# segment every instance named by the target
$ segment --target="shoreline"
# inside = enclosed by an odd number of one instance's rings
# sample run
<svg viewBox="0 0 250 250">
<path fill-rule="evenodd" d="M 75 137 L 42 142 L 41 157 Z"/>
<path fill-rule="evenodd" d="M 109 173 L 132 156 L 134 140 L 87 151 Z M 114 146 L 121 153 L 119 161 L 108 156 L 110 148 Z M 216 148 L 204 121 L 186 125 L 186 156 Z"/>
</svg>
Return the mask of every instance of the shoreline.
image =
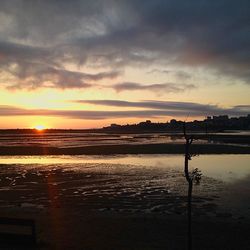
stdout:
<svg viewBox="0 0 250 250">
<path fill-rule="evenodd" d="M 30 146 L 0 146 L 0 156 L 13 155 L 77 155 L 101 155 L 124 154 L 185 154 L 185 144 L 161 144 L 137 144 L 109 145 L 101 145 L 77 147 L 63 148 L 52 147 Z M 250 146 L 243 146 L 220 144 L 193 144 L 191 150 L 191 154 L 250 154 Z"/>
</svg>

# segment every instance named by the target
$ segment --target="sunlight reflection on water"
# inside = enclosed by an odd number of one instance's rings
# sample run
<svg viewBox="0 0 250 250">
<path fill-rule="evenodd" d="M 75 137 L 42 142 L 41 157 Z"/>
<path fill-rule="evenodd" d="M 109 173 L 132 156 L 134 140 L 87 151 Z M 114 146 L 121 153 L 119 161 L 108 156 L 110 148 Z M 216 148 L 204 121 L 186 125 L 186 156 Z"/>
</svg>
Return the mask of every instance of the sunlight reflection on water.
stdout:
<svg viewBox="0 0 250 250">
<path fill-rule="evenodd" d="M 65 200 L 65 204 L 73 203 L 96 209 L 114 209 L 118 211 L 122 210 L 151 212 L 155 210 L 170 213 L 185 213 L 185 206 L 186 184 L 183 171 L 184 155 L 138 155 L 88 156 L 82 155 L 78 156 L 24 156 L 0 157 L 1 191 L 6 193 L 5 197 L 11 197 L 8 193 L 22 192 L 19 198 L 0 200 L 0 206 L 19 206 L 28 203 L 38 207 L 47 207 L 50 200 L 43 191 L 44 181 L 53 175 L 54 181 L 49 180 L 49 186 L 58 187 L 60 191 L 59 196 Z M 250 195 L 250 155 L 201 155 L 193 157 L 190 163 L 190 169 L 199 168 L 203 174 L 201 185 L 194 187 L 194 201 L 197 213 L 203 212 L 217 216 L 218 210 L 216 208 L 227 211 L 228 216 L 250 216 Z M 30 190 L 36 190 L 30 197 Z"/>
<path fill-rule="evenodd" d="M 122 164 L 127 165 L 133 165 L 149 167 L 172 168 L 182 170 L 184 158 L 182 155 L 130 155 L 96 156 L 88 156 L 80 155 L 78 156 L 24 156 L 0 157 L 0 164 L 65 164 L 88 163 Z M 203 175 L 228 182 L 233 182 L 246 177 L 250 174 L 250 155 L 202 155 L 194 157 L 190 163 L 190 168 L 198 168 L 202 171 Z"/>
</svg>

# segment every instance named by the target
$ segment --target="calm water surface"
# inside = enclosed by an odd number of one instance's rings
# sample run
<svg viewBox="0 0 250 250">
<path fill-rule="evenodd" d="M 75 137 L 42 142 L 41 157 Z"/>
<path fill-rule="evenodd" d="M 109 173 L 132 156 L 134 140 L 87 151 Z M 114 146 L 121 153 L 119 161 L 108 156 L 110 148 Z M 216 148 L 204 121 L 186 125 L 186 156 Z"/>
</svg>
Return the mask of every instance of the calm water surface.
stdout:
<svg viewBox="0 0 250 250">
<path fill-rule="evenodd" d="M 80 132 L 74 133 L 67 132 L 61 133 L 45 133 L 40 132 L 36 133 L 6 133 L 0 134 L 0 146 L 46 146 L 63 148 L 74 147 L 78 147 L 94 145 L 109 145 L 132 144 L 141 144 L 164 143 L 184 143 L 184 141 L 182 133 L 178 134 L 172 135 L 168 133 L 135 133 L 137 134 L 130 133 L 125 134 L 91 133 L 84 133 Z M 217 134 L 220 135 L 244 135 L 248 136 L 250 133 L 249 131 L 231 131 Z M 207 143 L 207 140 L 195 140 L 194 143 Z M 223 143 L 224 142 L 215 141 L 214 143 Z M 246 142 L 241 145 L 248 145 Z M 213 143 L 211 140 L 210 143 Z"/>
<path fill-rule="evenodd" d="M 164 169 L 173 168 L 180 170 L 183 170 L 184 155 L 150 155 L 146 155 L 130 155 L 96 156 L 86 156 L 82 155 L 76 156 L 14 156 L 10 157 L 0 156 L 0 164 L 46 164 L 63 164 L 98 163 L 121 164 L 128 165 L 134 165 L 141 166 L 143 172 L 143 167 L 155 167 Z M 202 155 L 193 157 L 190 163 L 190 169 L 198 168 L 202 171 L 203 175 L 227 182 L 231 182 L 238 181 L 247 177 L 250 175 L 250 155 L 227 155 Z M 79 169 L 81 169 L 79 164 Z"/>
<path fill-rule="evenodd" d="M 62 184 L 61 193 L 62 197 L 69 199 L 75 199 L 80 198 L 79 203 L 85 198 L 84 205 L 89 204 L 93 205 L 93 201 L 97 196 L 103 201 L 99 201 L 94 205 L 99 209 L 104 209 L 111 204 L 114 208 L 120 210 L 124 208 L 137 210 L 152 211 L 161 207 L 162 211 L 185 212 L 185 206 L 181 200 L 186 196 L 187 188 L 187 184 L 183 172 L 184 155 L 139 155 L 87 156 L 81 155 L 79 156 L 26 156 L 0 157 L 1 185 L 1 192 L 8 192 L 29 189 L 31 181 L 26 176 L 36 176 L 36 178 L 53 175 L 55 180 L 54 185 Z M 215 202 L 221 210 L 239 217 L 243 215 L 250 217 L 250 155 L 201 155 L 193 157 L 190 163 L 190 170 L 197 168 L 202 171 L 203 177 L 200 186 L 194 186 L 194 194 L 196 198 L 195 204 L 201 208 L 196 211 L 206 210 L 209 214 L 212 210 L 209 208 Z M 34 200 L 34 197 L 29 197 L 29 190 L 27 196 L 23 195 L 21 200 L 18 204 L 29 201 L 31 204 Z M 44 205 L 43 195 L 35 198 L 39 206 Z M 80 173 L 77 182 L 73 181 L 75 177 L 70 177 L 71 173 Z M 4 206 L 9 206 L 8 200 L 2 200 Z M 58 182 L 57 176 L 67 178 Z M 17 200 L 13 200 L 9 204 L 17 204 Z M 37 182 L 32 184 L 36 189 Z M 217 215 L 217 210 L 213 213 Z M 171 198 L 171 201 L 165 200 Z"/>
<path fill-rule="evenodd" d="M 69 132 L 65 133 L 38 133 L 16 134 L 0 134 L 0 146 L 40 146 L 63 147 L 77 147 L 93 145 L 101 145 L 134 144 L 166 143 L 174 142 L 177 143 L 183 143 L 182 135 L 179 137 L 174 137 L 164 133 L 128 134 L 117 134 L 95 133 L 72 133 Z"/>
</svg>

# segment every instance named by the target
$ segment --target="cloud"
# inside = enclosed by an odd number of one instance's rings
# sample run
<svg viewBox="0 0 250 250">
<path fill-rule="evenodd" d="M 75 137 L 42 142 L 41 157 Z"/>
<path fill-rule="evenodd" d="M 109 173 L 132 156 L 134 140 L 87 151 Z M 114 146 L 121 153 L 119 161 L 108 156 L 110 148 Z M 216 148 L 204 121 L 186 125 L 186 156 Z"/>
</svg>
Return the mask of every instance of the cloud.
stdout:
<svg viewBox="0 0 250 250">
<path fill-rule="evenodd" d="M 77 100 L 72 102 L 102 106 L 107 106 L 119 108 L 121 110 L 107 110 L 103 111 L 95 110 L 97 111 L 89 110 L 64 110 L 42 109 L 28 109 L 4 105 L 0 105 L 0 116 L 40 116 L 63 117 L 75 119 L 92 120 L 123 118 L 127 118 L 131 117 L 138 118 L 162 118 L 170 116 L 175 117 L 182 117 L 186 116 L 195 117 L 203 117 L 209 115 L 219 115 L 240 116 L 248 115 L 250 112 L 250 105 L 239 105 L 228 108 L 223 108 L 217 105 L 195 103 L 191 102 L 179 102 L 163 101 L 149 100 L 134 102 L 130 101 L 112 100 Z M 126 108 L 136 108 L 133 110 L 126 110 Z"/>
<path fill-rule="evenodd" d="M 168 70 L 158 69 L 155 69 L 148 71 L 147 74 L 161 74 L 172 75 L 181 80 L 186 80 L 191 78 L 191 74 L 181 70 Z"/>
<path fill-rule="evenodd" d="M 6 85 L 7 88 L 12 89 L 24 88 L 33 89 L 44 87 L 57 88 L 87 88 L 92 86 L 89 82 L 94 82 L 106 79 L 113 79 L 118 77 L 121 73 L 121 71 L 113 70 L 112 71 L 100 72 L 93 74 L 68 70 L 64 69 L 55 59 L 52 51 L 48 48 L 21 45 L 13 43 L 0 42 L 0 70 L 4 73 L 9 75 L 14 80 L 10 80 Z"/>
<path fill-rule="evenodd" d="M 105 0 L 87 1 L 46 0 L 42 1 L 8 0 L 2 0 L 0 4 L 0 19 L 1 23 L 0 36 L 5 43 L 17 43 L 16 48 L 6 48 L 0 52 L 8 53 L 13 60 L 18 59 L 20 65 L 38 60 L 46 64 L 62 64 L 66 62 L 72 62 L 76 64 L 87 64 L 96 67 L 122 67 L 130 65 L 176 65 L 180 67 L 184 65 L 191 68 L 203 67 L 220 76 L 231 77 L 249 83 L 250 47 L 249 19 L 250 13 L 250 2 L 246 0 L 237 1 L 231 0 L 209 1 L 192 0 L 188 1 L 180 0 L 176 1 L 168 0 L 149 0 L 141 1 L 133 0 L 121 1 Z M 32 45 L 32 49 L 25 48 Z"/>
<path fill-rule="evenodd" d="M 190 102 L 183 102 L 161 101 L 157 101 L 153 100 L 136 102 L 129 101 L 113 100 L 78 100 L 73 102 L 81 103 L 85 103 L 94 105 L 107 106 L 125 108 L 129 107 L 130 108 L 151 109 L 152 112 L 157 110 L 162 111 L 169 112 L 169 115 L 180 116 L 190 115 L 191 116 L 199 116 L 203 117 L 207 115 L 222 115 L 226 114 L 231 116 L 235 116 L 246 115 L 250 113 L 250 105 L 240 105 L 234 106 L 230 108 L 223 108 L 217 105 L 205 104 L 196 103 Z"/>
<path fill-rule="evenodd" d="M 144 84 L 132 82 L 126 82 L 122 83 L 115 84 L 111 87 L 114 89 L 118 92 L 125 91 L 139 91 L 146 90 L 156 92 L 160 92 L 164 91 L 168 93 L 175 93 L 182 92 L 188 90 L 194 89 L 196 86 L 192 84 L 180 84 L 172 83 L 152 84 Z"/>
<path fill-rule="evenodd" d="M 138 12 L 131 11 L 128 16 L 128 20 L 131 18 L 136 20 L 132 26 L 108 26 L 104 34 L 88 38 L 83 37 L 75 40 L 76 47 L 83 48 L 87 48 L 94 55 L 101 55 L 99 62 L 118 66 L 130 64 L 138 65 L 163 64 L 185 66 L 192 68 L 202 67 L 206 70 L 217 75 L 241 80 L 248 84 L 249 76 L 248 69 L 250 61 L 249 57 L 250 53 L 249 17 L 250 13 L 249 2 L 244 0 L 239 3 L 232 1 L 224 0 L 217 2 L 192 0 L 188 2 L 182 1 L 157 0 L 155 1 L 145 0 L 142 5 L 140 1 L 126 1 L 128 7 Z"/>
<path fill-rule="evenodd" d="M 105 119 L 120 118 L 136 117 L 137 118 L 158 118 L 166 116 L 183 116 L 187 114 L 182 111 L 160 110 L 142 110 L 122 111 L 124 110 L 118 111 L 100 111 L 78 110 L 56 110 L 36 109 L 30 110 L 32 109 L 24 109 L 15 107 L 7 106 L 0 106 L 0 116 L 41 116 L 64 117 L 76 119 L 95 120 Z"/>
</svg>

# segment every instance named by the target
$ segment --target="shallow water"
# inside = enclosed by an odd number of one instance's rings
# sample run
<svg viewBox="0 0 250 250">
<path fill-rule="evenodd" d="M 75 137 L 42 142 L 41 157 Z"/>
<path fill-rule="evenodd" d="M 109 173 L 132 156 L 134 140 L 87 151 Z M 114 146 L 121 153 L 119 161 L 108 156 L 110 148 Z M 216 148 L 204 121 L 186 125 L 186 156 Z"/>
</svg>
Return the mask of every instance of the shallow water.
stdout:
<svg viewBox="0 0 250 250">
<path fill-rule="evenodd" d="M 174 144 L 184 143 L 183 133 L 177 133 L 173 134 L 167 133 L 128 133 L 124 134 L 118 133 L 114 134 L 102 133 L 93 133 L 73 132 L 75 133 L 67 132 L 47 133 L 39 132 L 35 133 L 31 132 L 29 133 L 0 133 L 0 146 L 31 146 L 67 148 L 74 147 L 78 147 L 98 145 L 111 145 L 134 144 L 142 144 L 165 143 L 176 143 Z M 231 136 L 238 135 L 249 135 L 249 131 L 235 131 L 233 132 L 217 133 L 217 135 L 225 135 Z M 221 141 L 217 138 L 215 141 L 209 140 L 209 143 L 224 144 L 223 140 Z M 247 142 L 236 142 L 235 146 L 236 145 L 249 146 L 249 141 Z M 208 141 L 205 139 L 194 140 L 194 143 L 207 143 Z M 234 146 L 235 141 L 231 144 Z M 197 135 L 200 133 L 196 133 Z"/>
<path fill-rule="evenodd" d="M 104 155 L 88 156 L 84 155 L 72 156 L 65 156 L 67 155 L 58 156 L 0 156 L 0 164 L 46 164 L 56 164 L 99 163 L 132 165 L 163 168 L 163 170 L 167 168 L 173 168 L 182 171 L 184 162 L 184 155 L 168 155 L 158 154 L 151 155 L 148 154 L 144 155 L 114 155 L 108 156 Z M 231 155 L 228 154 L 224 155 L 204 155 L 194 156 L 190 162 L 190 169 L 199 168 L 205 176 L 231 183 L 245 178 L 250 175 L 250 155 Z M 81 169 L 81 165 L 79 165 L 79 170 Z"/>
<path fill-rule="evenodd" d="M 158 167 L 103 163 L 81 163 L 65 164 L 6 164 L 0 165 L 1 191 L 0 208 L 37 208 L 35 209 L 54 207 L 72 207 L 83 209 L 92 209 L 102 211 L 131 212 L 150 213 L 155 212 L 173 214 L 184 214 L 186 210 L 185 206 L 186 202 L 186 185 L 182 171 L 171 168 L 165 169 Z M 203 182 L 195 188 L 193 202 L 195 207 L 209 206 L 204 211 L 211 213 L 216 214 L 215 206 L 210 202 L 216 197 L 222 183 L 210 178 L 204 177 Z"/>
<path fill-rule="evenodd" d="M 169 143 L 173 142 L 177 143 L 181 143 L 184 141 L 182 136 L 178 137 L 174 137 L 169 135 L 165 133 L 150 133 L 142 134 L 144 133 L 132 134 L 117 134 L 95 133 L 69 133 L 71 132 L 63 133 L 47 133 L 38 132 L 38 133 L 16 134 L 1 134 L 0 139 L 0 146 L 38 146 L 63 147 L 77 147 L 93 145 L 101 145 L 134 144 L 139 144 L 162 143 Z"/>
<path fill-rule="evenodd" d="M 184 157 L 180 155 L 145 155 L 103 156 L 84 156 L 66 156 L 56 157 L 52 156 L 34 157 L 0 157 L 1 198 L 0 207 L 16 206 L 24 208 L 29 207 L 44 208 L 52 204 L 73 204 L 102 211 L 110 210 L 121 211 L 174 213 L 181 214 L 185 212 L 187 185 L 183 172 L 183 165 Z M 249 216 L 250 208 L 250 155 L 202 155 L 191 158 L 190 169 L 199 168 L 203 175 L 200 185 L 194 187 L 194 205 L 196 213 L 207 214 L 216 216 L 222 212 L 228 216 Z M 53 198 L 51 194 L 47 190 L 52 190 Z"/>
</svg>

